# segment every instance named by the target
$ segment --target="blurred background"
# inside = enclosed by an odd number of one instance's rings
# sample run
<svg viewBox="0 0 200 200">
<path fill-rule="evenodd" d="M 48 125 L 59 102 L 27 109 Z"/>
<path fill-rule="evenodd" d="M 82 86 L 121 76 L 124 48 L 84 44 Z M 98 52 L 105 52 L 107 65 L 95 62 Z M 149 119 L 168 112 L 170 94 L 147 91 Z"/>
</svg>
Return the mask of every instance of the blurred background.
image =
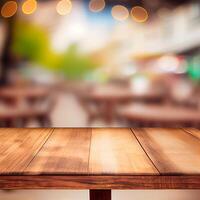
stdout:
<svg viewBox="0 0 200 200">
<path fill-rule="evenodd" d="M 0 127 L 7 127 L 126 127 L 130 126 L 135 127 L 200 127 L 200 2 L 193 0 L 101 0 L 21 0 L 15 1 L 1 0 L 0 7 Z"/>
</svg>

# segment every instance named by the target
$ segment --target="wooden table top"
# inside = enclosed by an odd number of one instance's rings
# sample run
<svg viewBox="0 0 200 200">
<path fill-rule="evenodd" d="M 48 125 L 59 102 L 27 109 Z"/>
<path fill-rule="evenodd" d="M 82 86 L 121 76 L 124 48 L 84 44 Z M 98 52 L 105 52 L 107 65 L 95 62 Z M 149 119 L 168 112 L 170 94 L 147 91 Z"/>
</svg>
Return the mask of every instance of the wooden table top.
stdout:
<svg viewBox="0 0 200 200">
<path fill-rule="evenodd" d="M 200 189 L 200 130 L 196 129 L 172 129 L 154 128 L 136 129 L 122 128 L 112 129 L 108 128 L 98 129 L 94 128 L 82 129 L 12 129 L 6 128 L 0 130 L 0 189 L 30 189 L 53 188 L 78 189 L 180 189 Z"/>
</svg>

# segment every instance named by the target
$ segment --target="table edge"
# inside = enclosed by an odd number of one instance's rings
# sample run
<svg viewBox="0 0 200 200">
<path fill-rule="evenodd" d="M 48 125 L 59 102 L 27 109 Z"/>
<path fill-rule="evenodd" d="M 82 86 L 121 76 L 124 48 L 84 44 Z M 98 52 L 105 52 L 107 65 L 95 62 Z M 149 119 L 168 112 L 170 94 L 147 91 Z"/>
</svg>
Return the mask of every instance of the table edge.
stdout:
<svg viewBox="0 0 200 200">
<path fill-rule="evenodd" d="M 13 189 L 17 190 L 22 189 L 77 189 L 81 190 L 90 189 L 115 189 L 126 190 L 131 189 L 129 190 L 150 189 L 200 189 L 200 175 L 138 175 L 128 176 L 124 175 L 120 176 L 106 175 L 100 176 L 102 175 L 82 175 L 78 176 L 74 175 L 75 176 L 69 175 L 2 175 L 0 178 L 0 189 Z"/>
</svg>

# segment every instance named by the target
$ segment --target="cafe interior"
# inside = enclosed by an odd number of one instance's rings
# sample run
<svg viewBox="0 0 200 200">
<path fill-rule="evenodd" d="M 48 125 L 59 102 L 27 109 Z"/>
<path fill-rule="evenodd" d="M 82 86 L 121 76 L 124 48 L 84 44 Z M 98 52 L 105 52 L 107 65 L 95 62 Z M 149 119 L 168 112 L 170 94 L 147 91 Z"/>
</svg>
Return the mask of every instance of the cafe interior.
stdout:
<svg viewBox="0 0 200 200">
<path fill-rule="evenodd" d="M 0 2 L 0 127 L 195 127 L 200 128 L 200 1 L 190 0 L 86 0 L 5 0 Z"/>
</svg>

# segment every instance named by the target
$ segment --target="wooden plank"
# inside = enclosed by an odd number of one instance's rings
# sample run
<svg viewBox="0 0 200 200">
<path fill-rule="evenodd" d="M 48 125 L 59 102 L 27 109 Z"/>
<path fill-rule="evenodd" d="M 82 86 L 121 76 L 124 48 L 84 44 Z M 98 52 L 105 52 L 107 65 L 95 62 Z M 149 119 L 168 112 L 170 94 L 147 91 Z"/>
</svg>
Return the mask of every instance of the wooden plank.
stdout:
<svg viewBox="0 0 200 200">
<path fill-rule="evenodd" d="M 51 136 L 38 154 L 30 164 L 25 171 L 26 173 L 37 174 L 52 174 L 50 173 L 57 174 L 84 174 L 88 173 L 88 168 L 89 152 L 91 136 L 91 129 L 55 129 Z"/>
<path fill-rule="evenodd" d="M 92 135 L 90 153 L 89 172 L 92 174 L 118 174 L 116 175 L 123 174 L 157 174 L 157 171 L 137 141 L 130 129 L 109 129 L 103 128 L 105 129 L 92 129 Z"/>
<path fill-rule="evenodd" d="M 58 176 L 52 175 L 28 175 L 24 176 L 0 176 L 0 189 L 15 189 L 13 190 L 20 189 L 200 189 L 200 176 L 189 176 L 191 175 L 183 176 L 168 176 L 152 175 L 126 176 L 128 175 L 120 176 L 107 176 L 79 175 L 81 176 L 67 175 Z"/>
<path fill-rule="evenodd" d="M 161 174 L 200 174 L 200 141 L 196 138 L 184 131 L 180 129 L 147 128 L 146 128 L 144 129 L 133 129 L 134 133 L 149 156 Z"/>
<path fill-rule="evenodd" d="M 195 128 L 185 128 L 182 130 L 184 130 L 189 133 L 191 134 L 195 137 L 199 139 L 200 139 L 200 130 Z"/>
<path fill-rule="evenodd" d="M 19 129 L 13 128 L 15 129 L 0 129 L 0 174 L 16 174 L 24 171 L 24 170 L 30 162 L 38 152 L 42 146 L 46 141 L 50 135 L 52 131 L 52 129 Z"/>
</svg>

